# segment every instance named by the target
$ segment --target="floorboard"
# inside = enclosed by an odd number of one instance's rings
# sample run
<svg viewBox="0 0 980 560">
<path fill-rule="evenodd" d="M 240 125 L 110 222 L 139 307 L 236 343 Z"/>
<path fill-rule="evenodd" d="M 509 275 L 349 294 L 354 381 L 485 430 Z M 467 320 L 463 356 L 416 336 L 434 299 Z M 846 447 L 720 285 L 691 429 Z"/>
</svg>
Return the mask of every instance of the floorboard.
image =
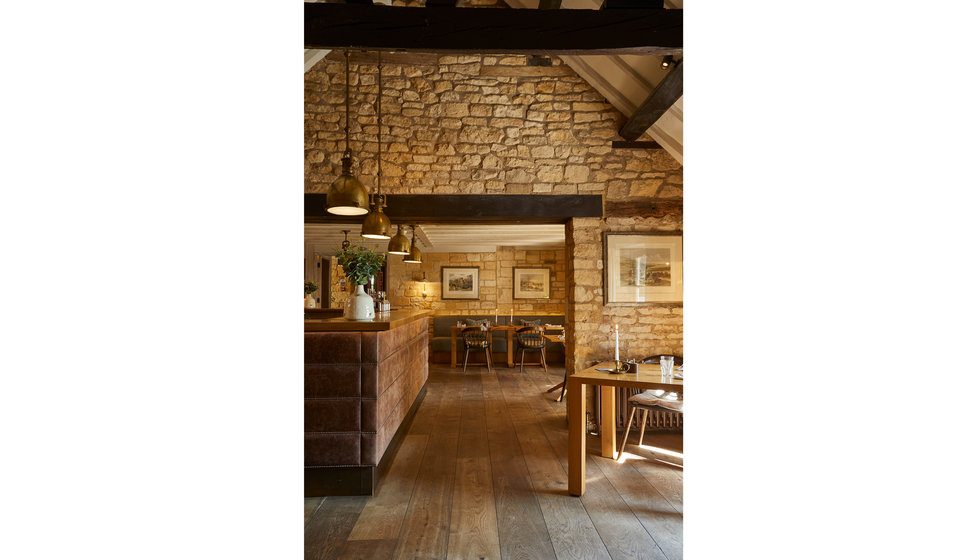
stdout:
<svg viewBox="0 0 980 560">
<path fill-rule="evenodd" d="M 428 439 L 419 474 L 410 500 L 393 558 L 434 559 L 447 558 L 447 552 L 453 488 L 460 420 L 460 399 L 458 393 L 460 382 L 458 378 L 446 377 L 445 390 L 440 392 L 440 396 L 436 422 Z"/>
<path fill-rule="evenodd" d="M 604 476 L 595 461 L 595 455 L 586 455 L 586 468 L 588 480 L 588 489 L 581 498 L 590 516 L 610 555 L 614 560 L 625 559 L 647 559 L 666 560 L 666 557 L 609 480 Z"/>
<path fill-rule="evenodd" d="M 364 507 L 350 535 L 350 540 L 391 540 L 396 541 L 400 532 L 420 467 L 424 450 L 429 436 L 415 434 L 406 436 L 398 452 L 398 461 L 393 461 L 389 470 L 382 478 L 373 497 Z"/>
<path fill-rule="evenodd" d="M 682 515 L 630 464 L 621 464 L 612 459 L 600 457 L 593 457 L 594 461 L 622 498 L 668 560 L 681 560 L 683 556 L 682 551 Z"/>
<path fill-rule="evenodd" d="M 488 431 L 501 555 L 503 559 L 531 559 L 536 560 L 556 557 L 542 513 L 533 492 L 529 474 L 515 427 L 502 392 L 501 384 L 496 377 L 489 376 L 484 386 L 484 398 L 488 404 L 492 404 L 497 413 L 492 415 L 494 422 L 488 422 Z M 497 377 L 505 377 L 507 373 L 500 373 Z M 488 406 L 487 415 L 492 416 Z"/>
<path fill-rule="evenodd" d="M 304 527 L 308 524 L 312 515 L 323 501 L 323 497 L 308 497 L 304 499 Z"/>
<path fill-rule="evenodd" d="M 510 409 L 515 422 L 522 426 L 520 442 L 537 500 L 543 514 L 557 558 L 596 559 L 606 559 L 610 557 L 580 499 L 567 495 L 567 473 L 552 448 L 538 419 L 547 417 L 539 413 L 540 406 L 530 406 L 525 398 L 516 397 L 515 394 L 530 395 L 538 392 L 537 387 L 525 382 L 518 382 L 512 385 L 520 391 L 504 391 Z"/>
<path fill-rule="evenodd" d="M 567 437 L 566 402 L 556 403 L 557 392 L 545 393 L 563 378 L 563 368 L 527 366 L 523 373 L 516 368 L 468 368 L 465 376 L 460 369 L 431 363 L 427 392 L 387 472 L 383 473 L 374 496 L 310 498 L 304 500 L 306 559 L 476 558 L 495 559 L 600 559 L 653 558 L 659 560 L 681 560 L 683 549 L 683 439 L 680 433 L 648 432 L 642 448 L 633 445 L 637 436 L 632 434 L 625 463 L 599 457 L 599 437 L 587 437 L 589 488 L 582 498 L 567 495 Z"/>
<path fill-rule="evenodd" d="M 368 501 L 368 496 L 330 496 L 324 498 L 320 506 L 312 515 L 305 528 L 304 559 L 309 560 L 324 560 L 337 558 L 346 544 L 351 530 L 364 505 Z"/>
<path fill-rule="evenodd" d="M 488 560 L 501 558 L 490 460 L 488 455 L 482 458 L 460 457 L 457 462 L 447 558 L 479 558 Z"/>
</svg>

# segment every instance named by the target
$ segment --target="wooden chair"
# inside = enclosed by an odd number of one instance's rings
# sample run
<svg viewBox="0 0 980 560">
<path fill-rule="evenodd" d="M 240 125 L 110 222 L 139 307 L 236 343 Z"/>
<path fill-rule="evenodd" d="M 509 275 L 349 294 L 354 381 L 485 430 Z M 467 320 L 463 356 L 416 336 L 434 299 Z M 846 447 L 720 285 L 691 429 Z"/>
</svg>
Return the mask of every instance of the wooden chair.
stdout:
<svg viewBox="0 0 980 560">
<path fill-rule="evenodd" d="M 483 349 L 486 355 L 488 371 L 492 370 L 492 365 L 490 351 L 490 337 L 491 331 L 482 327 L 469 327 L 462 330 L 462 338 L 466 352 L 464 358 L 463 373 L 465 373 L 468 357 L 471 350 L 476 349 Z"/>
<path fill-rule="evenodd" d="M 517 330 L 515 335 L 518 345 L 521 350 L 520 371 L 523 372 L 525 350 L 540 350 L 541 360 L 540 364 L 544 369 L 547 374 L 547 367 L 545 355 L 545 350 L 546 340 L 544 336 L 545 327 L 541 326 L 527 326 Z"/>
<path fill-rule="evenodd" d="M 644 411 L 640 423 L 640 433 L 638 443 L 641 447 L 648 415 L 650 411 L 665 411 L 683 414 L 683 395 L 662 390 L 647 390 L 632 396 L 627 401 L 632 408 L 626 427 L 618 457 L 622 457 L 627 441 L 631 424 L 638 407 Z"/>
</svg>

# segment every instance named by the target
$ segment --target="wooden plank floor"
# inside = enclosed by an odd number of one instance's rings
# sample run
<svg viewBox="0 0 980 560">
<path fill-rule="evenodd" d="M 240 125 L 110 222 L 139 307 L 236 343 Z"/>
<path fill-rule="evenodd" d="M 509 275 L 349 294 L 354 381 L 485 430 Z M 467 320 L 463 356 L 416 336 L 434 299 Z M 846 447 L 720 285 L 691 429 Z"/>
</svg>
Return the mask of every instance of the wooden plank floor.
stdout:
<svg viewBox="0 0 980 560">
<path fill-rule="evenodd" d="M 581 498 L 567 495 L 567 428 L 564 403 L 554 402 L 557 394 L 544 392 L 563 378 L 561 367 L 525 367 L 524 374 L 513 368 L 468 367 L 464 376 L 459 369 L 431 363 L 428 391 L 388 471 L 383 473 L 374 497 L 332 497 L 304 499 L 306 559 L 412 559 L 620 559 L 643 558 L 675 560 L 682 559 L 683 483 L 683 439 L 680 433 L 646 432 L 643 448 L 627 444 L 627 460 L 622 463 L 599 456 L 599 438 L 588 436 L 587 491 Z M 636 430 L 631 431 L 630 444 L 637 442 Z"/>
</svg>

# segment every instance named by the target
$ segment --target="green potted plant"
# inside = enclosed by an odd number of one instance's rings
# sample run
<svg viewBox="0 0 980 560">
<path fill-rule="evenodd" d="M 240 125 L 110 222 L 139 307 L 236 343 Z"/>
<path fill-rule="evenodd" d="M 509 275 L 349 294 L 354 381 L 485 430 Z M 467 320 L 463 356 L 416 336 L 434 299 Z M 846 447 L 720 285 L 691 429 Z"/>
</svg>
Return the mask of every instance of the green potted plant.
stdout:
<svg viewBox="0 0 980 560">
<path fill-rule="evenodd" d="M 304 285 L 305 301 L 305 308 L 316 308 L 316 301 L 313 295 L 320 288 L 317 282 L 309 280 L 306 280 Z"/>
<path fill-rule="evenodd" d="M 350 246 L 340 250 L 337 255 L 338 261 L 348 280 L 356 286 L 355 293 L 348 298 L 344 316 L 350 320 L 369 320 L 374 318 L 374 302 L 372 297 L 365 292 L 364 287 L 383 267 L 385 260 L 385 255 L 376 253 L 372 249 L 362 246 Z"/>
</svg>

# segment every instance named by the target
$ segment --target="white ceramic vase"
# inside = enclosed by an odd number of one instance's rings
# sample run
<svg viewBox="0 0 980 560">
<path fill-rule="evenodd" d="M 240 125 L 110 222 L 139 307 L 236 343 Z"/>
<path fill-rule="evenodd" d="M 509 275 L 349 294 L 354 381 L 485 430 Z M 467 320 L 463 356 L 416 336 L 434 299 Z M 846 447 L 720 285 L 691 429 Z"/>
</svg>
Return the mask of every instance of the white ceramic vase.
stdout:
<svg viewBox="0 0 980 560">
<path fill-rule="evenodd" d="M 316 301 L 312 294 L 308 294 L 305 299 L 305 308 L 315 308 L 316 306 Z"/>
<path fill-rule="evenodd" d="M 375 316 L 373 298 L 365 292 L 364 285 L 357 285 L 354 294 L 349 296 L 345 307 L 345 318 L 349 320 L 360 321 L 373 320 Z"/>
</svg>

